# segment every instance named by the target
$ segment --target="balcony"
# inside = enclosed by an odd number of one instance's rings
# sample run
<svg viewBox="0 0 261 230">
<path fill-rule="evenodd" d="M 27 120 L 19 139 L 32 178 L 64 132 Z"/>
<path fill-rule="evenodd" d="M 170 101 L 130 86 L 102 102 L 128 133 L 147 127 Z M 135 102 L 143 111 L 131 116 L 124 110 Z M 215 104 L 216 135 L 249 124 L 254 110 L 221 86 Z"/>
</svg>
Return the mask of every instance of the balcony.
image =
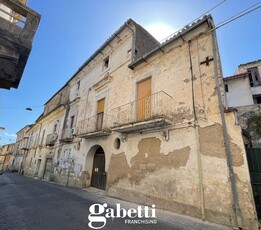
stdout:
<svg viewBox="0 0 261 230">
<path fill-rule="evenodd" d="M 69 142 L 73 141 L 74 135 L 75 137 L 76 130 L 73 128 L 67 128 L 63 130 L 62 137 L 60 140 L 60 141 L 65 142 Z"/>
<path fill-rule="evenodd" d="M 77 135 L 80 137 L 87 138 L 91 138 L 107 136 L 111 133 L 111 131 L 109 127 L 109 122 L 113 121 L 112 120 L 112 115 L 102 113 L 97 115 L 86 119 L 80 122 L 79 123 L 79 129 Z"/>
<path fill-rule="evenodd" d="M 148 97 L 143 98 L 118 107 L 112 110 L 113 117 L 117 118 L 112 128 L 113 131 L 123 132 L 124 133 L 140 131 L 151 129 L 157 129 L 164 128 L 172 124 L 171 119 L 171 108 L 172 96 L 171 96 L 163 91 L 160 91 Z"/>
<path fill-rule="evenodd" d="M 46 140 L 46 146 L 54 146 L 55 143 L 58 138 L 58 137 L 57 133 L 50 133 L 52 134 L 48 134 Z"/>
<path fill-rule="evenodd" d="M 11 88 L 17 88 L 18 86 L 28 59 L 30 52 L 32 48 L 32 42 L 40 20 L 41 16 L 22 3 L 17 0 L 1 0 L 0 3 L 0 88 L 10 89 Z"/>
</svg>

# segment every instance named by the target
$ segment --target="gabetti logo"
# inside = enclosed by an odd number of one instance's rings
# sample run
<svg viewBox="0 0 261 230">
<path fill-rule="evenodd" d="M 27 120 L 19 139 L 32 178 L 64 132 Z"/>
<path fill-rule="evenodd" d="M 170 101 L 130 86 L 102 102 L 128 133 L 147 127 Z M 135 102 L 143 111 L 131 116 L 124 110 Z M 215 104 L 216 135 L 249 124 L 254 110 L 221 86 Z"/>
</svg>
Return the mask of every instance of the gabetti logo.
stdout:
<svg viewBox="0 0 261 230">
<path fill-rule="evenodd" d="M 89 209 L 90 213 L 88 216 L 89 221 L 88 226 L 93 229 L 99 229 L 103 228 L 106 224 L 107 220 L 107 218 L 126 218 L 125 220 L 125 224 L 155 224 L 157 223 L 156 216 L 155 207 L 154 203 L 151 207 L 146 206 L 142 207 L 143 206 L 138 206 L 137 209 L 133 208 L 131 208 L 127 210 L 123 208 L 117 202 L 116 207 L 116 209 L 110 208 L 109 209 L 107 203 L 102 204 L 95 204 L 91 205 Z M 126 219 L 129 218 L 131 219 Z"/>
</svg>

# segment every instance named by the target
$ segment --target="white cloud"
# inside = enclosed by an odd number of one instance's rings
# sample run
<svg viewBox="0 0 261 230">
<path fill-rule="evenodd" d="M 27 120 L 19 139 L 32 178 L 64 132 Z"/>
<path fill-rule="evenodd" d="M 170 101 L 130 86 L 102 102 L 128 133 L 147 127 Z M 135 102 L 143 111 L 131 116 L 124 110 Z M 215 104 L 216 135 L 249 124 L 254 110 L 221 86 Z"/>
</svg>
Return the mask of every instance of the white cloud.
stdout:
<svg viewBox="0 0 261 230">
<path fill-rule="evenodd" d="M 9 137 L 16 138 L 18 136 L 16 134 L 12 134 L 7 132 L 4 132 L 4 135 Z"/>
<path fill-rule="evenodd" d="M 176 29 L 172 27 L 167 24 L 159 22 L 152 24 L 145 27 L 149 33 L 151 33 L 157 40 L 161 42 L 166 38 L 175 32 L 176 32 Z"/>
</svg>

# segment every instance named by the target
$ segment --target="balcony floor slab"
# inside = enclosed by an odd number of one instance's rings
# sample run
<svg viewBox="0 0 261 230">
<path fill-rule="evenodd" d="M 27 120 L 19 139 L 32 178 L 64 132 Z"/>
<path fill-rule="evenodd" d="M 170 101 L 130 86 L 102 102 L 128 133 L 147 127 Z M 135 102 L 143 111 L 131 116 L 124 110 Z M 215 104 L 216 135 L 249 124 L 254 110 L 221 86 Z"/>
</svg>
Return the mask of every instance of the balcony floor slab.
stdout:
<svg viewBox="0 0 261 230">
<path fill-rule="evenodd" d="M 126 124 L 125 124 L 111 128 L 112 131 L 116 131 L 124 133 L 134 132 L 139 131 L 152 129 L 159 128 L 166 128 L 164 127 L 169 126 L 172 124 L 171 120 L 164 118 L 155 118 L 157 119 L 152 119 L 150 120 Z"/>
</svg>

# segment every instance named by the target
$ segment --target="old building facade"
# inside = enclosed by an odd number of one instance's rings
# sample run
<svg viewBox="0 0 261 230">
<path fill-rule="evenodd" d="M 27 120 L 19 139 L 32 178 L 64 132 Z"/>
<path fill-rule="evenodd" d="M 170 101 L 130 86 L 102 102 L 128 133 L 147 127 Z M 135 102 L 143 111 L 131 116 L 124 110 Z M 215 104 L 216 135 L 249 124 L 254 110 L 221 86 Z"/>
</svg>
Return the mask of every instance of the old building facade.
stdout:
<svg viewBox="0 0 261 230">
<path fill-rule="evenodd" d="M 261 104 L 261 60 L 256 60 L 248 63 L 240 64 L 237 69 L 235 75 L 224 78 L 224 80 L 226 91 L 226 98 L 228 107 L 233 107 L 248 106 Z"/>
<path fill-rule="evenodd" d="M 221 67 L 213 21 L 210 15 L 205 17 L 189 25 L 161 45 L 148 32 L 131 19 L 124 24 L 86 61 L 65 85 L 45 105 L 45 110 L 28 132 L 36 141 L 36 145 L 29 148 L 29 159 L 23 169 L 26 173 L 69 186 L 84 187 L 90 186 L 106 190 L 107 195 L 150 205 L 154 203 L 157 207 L 226 225 L 243 227 L 247 229 L 257 229 L 257 219 L 242 136 L 240 127 L 235 124 L 234 112 L 224 112 L 225 99 Z"/>
<path fill-rule="evenodd" d="M 8 144 L 0 146 L 0 171 L 2 170 L 6 171 L 11 170 L 11 169 L 13 162 L 13 156 L 15 144 L 13 142 L 12 144 Z"/>
</svg>

